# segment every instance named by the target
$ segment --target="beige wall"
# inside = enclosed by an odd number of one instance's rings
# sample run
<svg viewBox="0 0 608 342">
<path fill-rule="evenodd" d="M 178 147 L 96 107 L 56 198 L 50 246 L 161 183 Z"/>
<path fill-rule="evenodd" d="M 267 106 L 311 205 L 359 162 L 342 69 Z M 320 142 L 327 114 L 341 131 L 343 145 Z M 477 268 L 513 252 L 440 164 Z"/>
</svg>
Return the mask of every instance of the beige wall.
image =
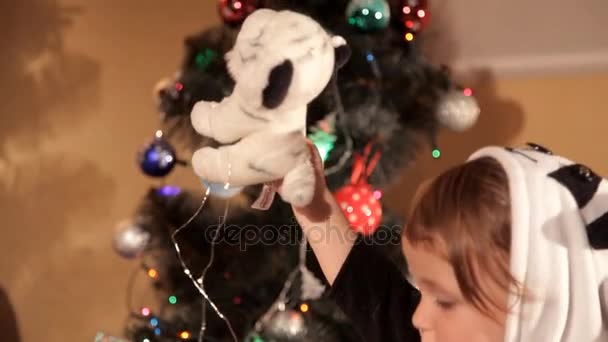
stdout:
<svg viewBox="0 0 608 342">
<path fill-rule="evenodd" d="M 442 159 L 436 160 L 432 159 L 429 151 L 423 151 L 415 165 L 406 171 L 395 189 L 388 194 L 395 209 L 405 213 L 409 207 L 409 200 L 420 180 L 435 176 L 444 169 L 465 160 L 472 152 L 483 146 L 495 144 L 499 145 L 520 146 L 528 142 L 536 142 L 549 148 L 553 151 L 590 166 L 601 175 L 608 176 L 608 139 L 606 131 L 608 124 L 608 102 L 605 97 L 608 92 L 608 74 L 588 75 L 552 76 L 495 80 L 489 73 L 479 72 L 463 83 L 474 87 L 482 108 L 482 113 L 476 126 L 466 133 L 442 132 L 438 141 L 443 153 Z"/>
<path fill-rule="evenodd" d="M 6 290 L 16 310 L 23 341 L 90 341 L 98 329 L 119 333 L 126 315 L 124 300 L 128 272 L 135 264 L 116 257 L 109 246 L 115 221 L 130 214 L 151 181 L 141 175 L 134 162 L 134 151 L 158 128 L 151 90 L 155 82 L 176 70 L 181 57 L 183 36 L 217 20 L 214 0 L 184 0 L 172 6 L 168 1 L 64 0 L 63 5 L 79 5 L 81 10 L 69 16 L 54 0 L 20 0 L 12 3 L 17 8 L 0 9 L 4 18 L 0 32 L 8 34 L 9 40 L 0 39 L 0 63 L 0 241 L 0 286 Z M 608 76 L 495 81 L 486 76 L 473 81 L 481 98 L 484 113 L 478 126 L 467 134 L 446 133 L 441 136 L 444 158 L 435 162 L 426 153 L 401 180 L 400 188 L 408 193 L 420 179 L 460 160 L 478 146 L 490 143 L 513 144 L 530 140 L 544 143 L 561 152 L 586 160 L 604 174 L 608 173 L 606 140 L 601 130 L 608 125 L 606 95 L 608 88 Z M 59 12 L 73 19 L 73 25 L 60 32 L 56 22 Z M 193 176 L 185 170 L 174 173 L 173 181 L 190 182 Z M 395 207 L 404 208 L 407 197 L 393 192 L 391 198 Z M 60 44 L 52 44 L 51 33 L 58 33 Z M 142 297 L 147 293 L 142 285 Z"/>
</svg>

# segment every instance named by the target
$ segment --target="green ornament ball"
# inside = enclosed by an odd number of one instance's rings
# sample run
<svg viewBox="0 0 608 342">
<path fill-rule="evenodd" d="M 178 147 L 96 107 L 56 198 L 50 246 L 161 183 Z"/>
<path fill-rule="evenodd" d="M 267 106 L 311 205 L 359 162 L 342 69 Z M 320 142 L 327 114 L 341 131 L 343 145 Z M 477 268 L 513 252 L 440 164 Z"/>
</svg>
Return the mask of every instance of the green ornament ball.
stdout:
<svg viewBox="0 0 608 342">
<path fill-rule="evenodd" d="M 252 333 L 246 337 L 245 342 L 265 342 L 265 340 L 260 336 L 256 333 Z"/>
<path fill-rule="evenodd" d="M 352 0 L 347 7 L 346 14 L 348 24 L 364 32 L 371 32 L 385 29 L 389 25 L 390 19 L 390 8 L 386 0 Z"/>
<path fill-rule="evenodd" d="M 313 142 L 320 154 L 322 161 L 325 162 L 329 156 L 334 147 L 336 140 L 337 142 L 337 137 L 330 133 L 325 132 L 321 130 L 315 132 L 308 135 L 308 138 Z"/>
</svg>

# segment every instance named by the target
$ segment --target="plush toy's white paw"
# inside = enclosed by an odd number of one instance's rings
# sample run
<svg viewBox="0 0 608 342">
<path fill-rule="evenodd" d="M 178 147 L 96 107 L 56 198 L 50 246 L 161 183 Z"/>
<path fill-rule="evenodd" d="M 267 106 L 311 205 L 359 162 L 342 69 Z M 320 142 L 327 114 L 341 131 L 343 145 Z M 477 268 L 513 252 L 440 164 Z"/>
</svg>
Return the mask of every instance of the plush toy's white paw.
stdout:
<svg viewBox="0 0 608 342">
<path fill-rule="evenodd" d="M 284 177 L 280 195 L 283 199 L 285 201 L 296 207 L 304 207 L 311 203 L 314 195 L 315 187 L 315 182 L 314 171 L 312 163 L 307 161 L 300 164 L 293 169 Z"/>
<path fill-rule="evenodd" d="M 218 103 L 215 102 L 199 101 L 194 106 L 191 113 L 191 123 L 196 132 L 204 136 L 213 138 L 213 134 L 211 121 L 211 117 L 214 111 L 214 108 L 218 106 Z"/>
<path fill-rule="evenodd" d="M 194 171 L 199 177 L 208 182 L 215 183 L 225 183 L 228 179 L 228 163 L 222 157 L 222 153 L 216 149 L 208 147 L 205 147 L 198 150 L 193 154 L 191 163 Z"/>
</svg>

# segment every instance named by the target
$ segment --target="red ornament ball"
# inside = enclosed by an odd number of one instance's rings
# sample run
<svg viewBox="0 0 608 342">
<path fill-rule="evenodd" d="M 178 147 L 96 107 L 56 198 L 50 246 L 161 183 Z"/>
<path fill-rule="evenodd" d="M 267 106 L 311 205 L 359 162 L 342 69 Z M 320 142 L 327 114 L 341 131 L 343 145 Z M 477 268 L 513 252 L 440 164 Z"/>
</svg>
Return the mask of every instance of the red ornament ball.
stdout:
<svg viewBox="0 0 608 342">
<path fill-rule="evenodd" d="M 428 0 L 403 0 L 398 16 L 406 32 L 413 33 L 417 33 L 423 31 L 428 25 L 430 17 L 430 13 L 428 7 Z"/>
<path fill-rule="evenodd" d="M 347 185 L 338 190 L 334 195 L 335 198 L 342 209 L 353 230 L 364 235 L 372 235 L 378 228 L 382 219 L 382 206 L 380 200 L 381 192 L 377 190 L 373 190 L 371 186 L 365 182 Z"/>
<path fill-rule="evenodd" d="M 245 20 L 247 16 L 253 12 L 261 6 L 261 0 L 219 0 L 218 7 L 220 14 L 224 21 L 228 24 L 237 25 L 241 23 Z"/>
</svg>

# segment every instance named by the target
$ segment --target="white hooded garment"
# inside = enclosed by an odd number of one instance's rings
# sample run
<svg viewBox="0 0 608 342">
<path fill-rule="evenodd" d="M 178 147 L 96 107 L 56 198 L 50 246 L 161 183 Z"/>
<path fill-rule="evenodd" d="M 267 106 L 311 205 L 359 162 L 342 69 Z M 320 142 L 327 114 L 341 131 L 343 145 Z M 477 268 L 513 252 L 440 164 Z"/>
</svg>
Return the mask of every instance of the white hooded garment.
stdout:
<svg viewBox="0 0 608 342">
<path fill-rule="evenodd" d="M 608 342 L 608 181 L 593 173 L 589 168 L 553 154 L 539 145 L 530 144 L 530 149 L 516 149 L 496 147 L 487 147 L 476 152 L 469 158 L 492 157 L 502 165 L 508 175 L 512 213 L 512 235 L 510 268 L 513 275 L 529 293 L 529 299 L 521 301 L 511 297 L 512 311 L 507 319 L 505 342 Z"/>
</svg>

